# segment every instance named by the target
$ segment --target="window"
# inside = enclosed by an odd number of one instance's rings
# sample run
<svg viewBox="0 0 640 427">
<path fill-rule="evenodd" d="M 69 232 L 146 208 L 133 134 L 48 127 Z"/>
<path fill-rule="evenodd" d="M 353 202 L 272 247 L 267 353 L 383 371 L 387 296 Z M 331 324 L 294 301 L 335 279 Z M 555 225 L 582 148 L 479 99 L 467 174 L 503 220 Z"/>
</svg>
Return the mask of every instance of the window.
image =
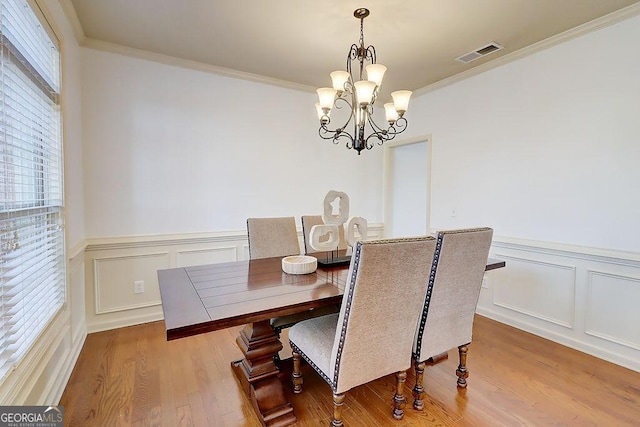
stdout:
<svg viewBox="0 0 640 427">
<path fill-rule="evenodd" d="M 6 376 L 26 354 L 65 302 L 65 268 L 64 257 L 62 157 L 59 98 L 59 54 L 57 46 L 26 0 L 0 0 L 0 249 L 0 380 Z"/>
</svg>

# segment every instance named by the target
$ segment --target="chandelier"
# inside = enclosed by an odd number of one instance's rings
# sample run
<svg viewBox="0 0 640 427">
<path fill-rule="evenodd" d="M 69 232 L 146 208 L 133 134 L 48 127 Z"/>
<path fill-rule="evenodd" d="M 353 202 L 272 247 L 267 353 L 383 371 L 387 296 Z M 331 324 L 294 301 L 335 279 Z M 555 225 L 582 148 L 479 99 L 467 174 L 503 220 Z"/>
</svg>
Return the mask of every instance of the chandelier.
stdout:
<svg viewBox="0 0 640 427">
<path fill-rule="evenodd" d="M 339 144 L 342 140 L 346 140 L 346 148 L 356 150 L 360 156 L 362 149 L 371 149 L 376 141 L 380 145 L 395 138 L 397 134 L 401 133 L 406 129 L 407 121 L 404 115 L 408 108 L 411 91 L 403 90 L 392 92 L 393 103 L 384 104 L 385 114 L 388 125 L 384 128 L 379 126 L 373 119 L 374 108 L 387 67 L 376 63 L 376 54 L 374 46 L 370 45 L 365 48 L 364 42 L 363 25 L 364 19 L 371 13 L 365 8 L 359 8 L 354 11 L 354 17 L 360 20 L 360 37 L 358 45 L 353 44 L 348 52 L 346 71 L 335 71 L 330 74 L 333 88 L 317 88 L 319 102 L 315 104 L 320 123 L 319 134 L 322 139 L 332 140 L 334 144 Z M 341 110 L 347 108 L 346 121 L 340 126 L 333 129 L 328 128 L 331 122 L 330 117 L 332 110 Z M 359 62 L 359 74 L 354 76 L 352 66 L 353 61 Z M 349 133 L 346 128 L 353 119 L 353 134 Z M 367 78 L 363 80 L 363 70 Z M 365 61 L 371 64 L 365 66 Z"/>
</svg>

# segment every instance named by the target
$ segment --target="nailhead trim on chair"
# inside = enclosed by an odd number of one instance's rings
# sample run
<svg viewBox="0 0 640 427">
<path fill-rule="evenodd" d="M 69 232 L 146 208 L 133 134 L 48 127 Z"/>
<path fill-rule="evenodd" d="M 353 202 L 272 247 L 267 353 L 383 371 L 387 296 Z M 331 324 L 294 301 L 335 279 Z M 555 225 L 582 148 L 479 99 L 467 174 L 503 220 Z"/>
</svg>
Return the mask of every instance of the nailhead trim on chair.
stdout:
<svg viewBox="0 0 640 427">
<path fill-rule="evenodd" d="M 352 258 L 353 266 L 346 303 L 344 319 L 342 326 L 338 349 L 335 363 L 334 376 L 332 383 L 332 388 L 335 393 L 339 374 L 339 368 L 348 322 L 350 312 L 357 273 L 359 267 L 362 247 L 363 243 L 358 241 Z"/>
<path fill-rule="evenodd" d="M 427 289 L 424 306 L 419 329 L 416 346 L 417 350 L 413 352 L 413 359 L 419 362 L 420 354 L 426 321 L 429 309 L 430 301 L 433 289 L 439 259 L 444 237 L 447 234 L 455 234 L 471 232 L 486 231 L 490 229 L 485 227 L 484 228 L 451 230 L 438 232 L 436 247 Z"/>
<path fill-rule="evenodd" d="M 334 384 L 325 373 L 322 372 L 319 367 L 304 354 L 293 342 L 289 341 L 291 347 L 293 351 L 301 355 L 301 356 L 323 379 L 331 386 L 332 390 L 335 390 L 335 386 Z"/>
<path fill-rule="evenodd" d="M 443 233 L 438 233 L 438 236 L 433 261 L 429 278 L 422 316 L 421 317 L 419 331 L 417 341 L 417 351 L 412 355 L 416 361 L 420 356 L 420 352 L 428 311 L 436 273 L 440 253 L 443 239 Z"/>
</svg>

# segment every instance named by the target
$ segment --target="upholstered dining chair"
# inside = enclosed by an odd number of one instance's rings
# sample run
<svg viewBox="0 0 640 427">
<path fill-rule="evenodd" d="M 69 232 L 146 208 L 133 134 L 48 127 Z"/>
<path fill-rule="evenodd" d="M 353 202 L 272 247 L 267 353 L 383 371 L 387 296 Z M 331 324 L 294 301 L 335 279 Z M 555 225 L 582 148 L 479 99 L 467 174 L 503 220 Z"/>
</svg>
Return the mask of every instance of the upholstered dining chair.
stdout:
<svg viewBox="0 0 640 427">
<path fill-rule="evenodd" d="M 310 243 L 311 241 L 310 236 L 311 228 L 316 225 L 320 225 L 324 224 L 323 220 L 321 215 L 303 215 L 301 219 L 304 241 L 305 253 L 309 254 L 316 252 L 318 252 L 312 248 Z M 344 231 L 344 226 L 339 226 L 339 242 L 338 249 L 347 249 Z"/>
<path fill-rule="evenodd" d="M 300 255 L 300 249 L 297 231 L 294 217 L 278 217 L 274 218 L 247 218 L 247 227 L 250 259 L 256 259 L 294 255 Z"/>
<path fill-rule="evenodd" d="M 250 259 L 257 259 L 275 257 L 281 257 L 300 254 L 300 246 L 294 217 L 279 217 L 275 218 L 247 218 L 247 227 Z M 292 356 L 288 340 L 288 332 L 290 327 L 300 321 L 336 312 L 340 307 L 329 306 L 294 314 L 272 318 L 271 325 L 275 332 L 282 342 L 283 348 L 278 354 L 278 359 L 286 359 Z"/>
<path fill-rule="evenodd" d="M 468 371 L 466 365 L 468 346 L 471 342 L 474 318 L 492 238 L 493 232 L 492 228 L 476 228 L 444 231 L 438 232 L 436 248 L 421 317 L 415 332 L 413 354 L 416 377 L 416 382 L 413 392 L 415 409 L 423 411 L 425 394 L 423 386 L 425 363 L 429 358 L 445 353 L 450 349 L 458 347 L 459 365 L 456 371 L 458 377 L 457 386 L 464 389 L 467 385 Z"/>
<path fill-rule="evenodd" d="M 363 241 L 357 242 L 351 262 L 340 313 L 303 321 L 290 328 L 289 338 L 293 353 L 293 366 L 292 378 L 295 393 L 302 392 L 301 358 L 306 360 L 330 386 L 333 392 L 334 411 L 332 426 L 342 426 L 342 408 L 346 392 L 355 387 L 396 372 L 396 389 L 394 399 L 393 418 L 402 419 L 405 400 L 403 390 L 407 369 L 411 368 L 411 354 L 415 325 L 419 320 L 430 271 L 430 264 L 435 248 L 435 238 L 429 237 Z"/>
</svg>

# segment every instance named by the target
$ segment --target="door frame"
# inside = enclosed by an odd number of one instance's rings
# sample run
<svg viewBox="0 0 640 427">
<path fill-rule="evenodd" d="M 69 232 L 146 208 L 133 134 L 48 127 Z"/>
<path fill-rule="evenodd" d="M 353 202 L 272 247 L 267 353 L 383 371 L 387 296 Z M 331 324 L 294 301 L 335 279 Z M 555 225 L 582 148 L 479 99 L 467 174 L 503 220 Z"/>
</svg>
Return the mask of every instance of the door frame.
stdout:
<svg viewBox="0 0 640 427">
<path fill-rule="evenodd" d="M 431 197 L 432 146 L 432 135 L 428 134 L 404 140 L 396 141 L 384 144 L 383 161 L 383 207 L 384 229 L 384 236 L 389 237 L 388 231 L 391 227 L 392 222 L 393 202 L 393 187 L 392 179 L 393 173 L 392 150 L 398 147 L 418 143 L 426 143 L 426 157 L 425 161 L 426 173 L 426 192 L 425 197 L 427 205 L 425 222 L 426 226 L 425 230 L 429 233 L 431 232 L 430 223 Z"/>
</svg>

